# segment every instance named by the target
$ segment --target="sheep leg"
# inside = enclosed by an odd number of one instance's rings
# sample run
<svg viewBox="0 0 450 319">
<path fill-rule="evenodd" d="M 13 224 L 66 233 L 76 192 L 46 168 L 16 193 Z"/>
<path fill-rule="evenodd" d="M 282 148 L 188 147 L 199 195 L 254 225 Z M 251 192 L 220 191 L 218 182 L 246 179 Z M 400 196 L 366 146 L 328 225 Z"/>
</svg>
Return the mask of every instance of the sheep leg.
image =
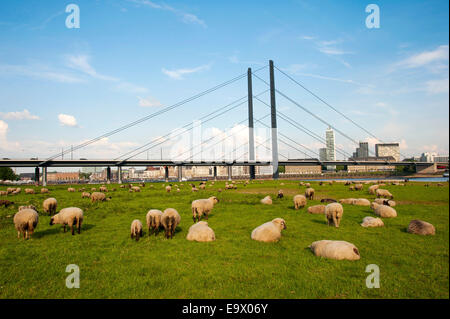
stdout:
<svg viewBox="0 0 450 319">
<path fill-rule="evenodd" d="M 73 223 L 70 227 L 72 235 L 74 235 L 74 229 L 73 225 L 74 225 Z"/>
<path fill-rule="evenodd" d="M 66 231 L 66 225 L 65 223 L 63 227 L 64 229 L 64 234 Z"/>
<path fill-rule="evenodd" d="M 20 238 L 20 231 L 18 231 L 17 234 L 17 238 Z"/>
<path fill-rule="evenodd" d="M 336 228 L 340 227 L 339 226 L 339 222 L 337 218 L 335 217 L 337 216 L 333 216 L 333 223 Z"/>
<path fill-rule="evenodd" d="M 82 221 L 80 220 L 78 220 L 77 231 L 78 229 L 78 234 L 82 233 L 81 232 L 81 227 Z"/>
</svg>

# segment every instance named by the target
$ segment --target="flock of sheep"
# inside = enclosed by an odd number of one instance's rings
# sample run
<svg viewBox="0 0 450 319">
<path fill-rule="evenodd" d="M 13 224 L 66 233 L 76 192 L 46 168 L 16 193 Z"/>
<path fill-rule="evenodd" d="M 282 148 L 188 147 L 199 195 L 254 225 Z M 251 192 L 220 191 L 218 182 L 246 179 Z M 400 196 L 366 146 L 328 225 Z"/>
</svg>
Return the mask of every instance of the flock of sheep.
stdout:
<svg viewBox="0 0 450 319">
<path fill-rule="evenodd" d="M 370 206 L 377 217 L 368 216 L 363 218 L 361 227 L 383 227 L 385 222 L 380 218 L 397 218 L 396 205 L 393 195 L 387 190 L 380 188 L 387 184 L 382 182 L 369 186 L 368 193 L 377 197 L 372 203 L 367 198 L 345 198 L 338 200 L 330 198 L 324 198 L 320 201 L 327 205 L 314 205 L 307 208 L 308 213 L 324 215 L 328 226 L 339 227 L 344 214 L 343 204 L 362 206 Z M 192 219 L 194 223 L 189 229 L 186 239 L 191 241 L 206 242 L 215 241 L 215 234 L 206 221 L 202 221 L 203 217 L 207 220 L 209 215 L 219 200 L 215 195 L 205 199 L 197 199 L 191 202 Z M 73 236 L 76 228 L 80 235 L 83 219 L 83 213 L 82 209 L 75 207 L 62 208 L 57 214 L 57 200 L 51 197 L 43 200 L 43 210 L 51 216 L 50 225 L 61 224 L 66 232 L 66 226 L 69 226 Z M 359 260 L 360 256 L 358 248 L 351 243 L 345 241 L 321 240 L 312 243 L 309 247 L 316 256 L 341 260 Z M 148 233 L 157 235 L 162 227 L 165 232 L 165 237 L 169 239 L 173 238 L 176 227 L 180 224 L 181 216 L 174 208 L 168 208 L 163 211 L 151 208 L 146 215 L 146 221 Z M 19 207 L 18 211 L 14 216 L 14 223 L 18 237 L 22 234 L 24 238 L 30 238 L 38 224 L 39 216 L 36 207 L 29 205 Z M 280 240 L 282 232 L 286 227 L 286 221 L 281 218 L 276 218 L 255 228 L 251 233 L 251 239 L 263 242 L 276 242 Z M 433 225 L 421 220 L 412 220 L 407 228 L 409 233 L 424 235 L 435 235 L 435 229 Z M 300 182 L 300 186 L 306 186 L 305 193 L 293 196 L 294 208 L 298 210 L 306 206 L 308 200 L 314 200 L 315 192 L 309 183 Z M 105 196 L 109 189 L 104 185 L 99 188 L 99 193 L 95 188 L 91 188 L 92 193 L 86 192 L 85 188 L 78 189 L 82 194 L 81 198 L 90 198 L 92 202 L 101 202 L 110 200 L 111 196 Z M 143 235 L 143 225 L 140 220 L 136 219 L 131 222 L 130 234 L 132 239 L 139 240 Z M 362 191 L 365 186 L 361 183 L 351 183 L 347 181 L 344 185 L 349 185 L 349 191 Z M 9 188 L 5 191 L 0 191 L 0 195 L 13 195 L 21 192 L 21 188 Z M 129 187 L 129 192 L 139 192 L 145 184 L 135 186 L 128 184 L 119 186 L 123 188 Z M 266 196 L 261 200 L 261 204 L 268 205 L 272 204 L 271 196 Z M 237 184 L 227 182 L 224 189 L 237 189 Z M 6 207 L 14 203 L 7 200 L 0 200 L 0 206 L 4 205 Z M 164 186 L 167 193 L 172 192 L 172 185 Z M 27 188 L 25 194 L 34 194 L 36 190 Z M 207 184 L 202 181 L 198 189 L 206 189 Z M 283 199 L 284 193 L 279 189 L 277 197 Z M 194 184 L 190 184 L 193 192 L 197 192 L 198 188 Z M 40 192 L 44 194 L 50 192 L 45 188 L 41 188 Z M 70 187 L 67 192 L 76 192 L 74 188 Z M 405 185 L 402 183 L 390 183 L 399 186 Z M 176 192 L 180 191 L 179 186 L 175 184 Z M 215 182 L 211 182 L 209 186 L 213 186 Z M 114 191 L 117 189 L 113 188 L 108 191 Z M 244 186 L 250 182 L 245 181 Z M 330 186 L 335 182 L 329 182 Z"/>
</svg>

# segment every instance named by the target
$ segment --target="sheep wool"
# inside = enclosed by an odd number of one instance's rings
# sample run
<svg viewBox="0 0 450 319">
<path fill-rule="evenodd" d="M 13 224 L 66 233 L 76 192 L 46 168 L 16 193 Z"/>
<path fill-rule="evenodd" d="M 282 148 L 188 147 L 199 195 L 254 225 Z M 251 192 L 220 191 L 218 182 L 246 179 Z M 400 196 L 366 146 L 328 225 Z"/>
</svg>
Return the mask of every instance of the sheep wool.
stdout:
<svg viewBox="0 0 450 319">
<path fill-rule="evenodd" d="M 370 201 L 364 198 L 357 198 L 359 199 L 354 199 L 352 203 L 352 205 L 363 206 L 370 206 Z"/>
<path fill-rule="evenodd" d="M 132 221 L 131 226 L 131 239 L 135 239 L 136 241 L 140 240 L 138 239 L 143 236 L 143 226 L 141 221 L 137 219 L 136 219 Z"/>
<path fill-rule="evenodd" d="M 269 195 L 265 197 L 260 201 L 263 204 L 267 205 L 271 205 L 272 204 L 272 200 L 270 196 Z"/>
<path fill-rule="evenodd" d="M 353 204 L 353 203 L 355 200 L 355 198 L 348 198 L 346 199 L 341 199 L 340 198 L 339 203 L 344 204 Z"/>
<path fill-rule="evenodd" d="M 70 227 L 72 235 L 74 235 L 74 226 L 76 225 L 78 233 L 79 235 L 81 231 L 81 226 L 83 221 L 84 215 L 82 209 L 75 207 L 70 207 L 62 209 L 57 215 L 51 216 L 50 225 L 57 224 L 61 224 L 64 228 L 64 232 L 66 232 L 66 228 L 67 224 Z"/>
<path fill-rule="evenodd" d="M 326 206 L 324 205 L 313 205 L 315 206 L 311 206 L 307 208 L 308 213 L 313 214 L 324 214 Z"/>
<path fill-rule="evenodd" d="M 49 193 L 49 190 L 46 188 L 41 188 L 40 192 L 43 194 L 45 193 Z"/>
<path fill-rule="evenodd" d="M 329 226 L 333 225 L 337 228 L 339 227 L 341 219 L 342 219 L 343 215 L 343 206 L 339 203 L 331 203 L 326 206 L 325 211 L 325 215 Z"/>
<path fill-rule="evenodd" d="M 271 221 L 261 225 L 254 229 L 251 234 L 251 237 L 253 240 L 265 242 L 278 242 L 281 238 L 281 231 L 287 228 L 284 219 L 276 218 Z"/>
<path fill-rule="evenodd" d="M 408 233 L 422 235 L 435 235 L 435 227 L 430 223 L 420 220 L 413 220 L 409 223 L 408 230 L 407 228 Z"/>
<path fill-rule="evenodd" d="M 69 193 L 70 192 L 75 192 L 75 188 L 71 188 L 71 187 L 67 189 Z"/>
<path fill-rule="evenodd" d="M 171 186 L 166 186 L 165 189 L 167 193 L 170 193 L 171 191 Z"/>
<path fill-rule="evenodd" d="M 360 260 L 360 255 L 359 251 L 355 245 L 351 243 L 345 241 L 323 240 L 312 242 L 312 244 L 309 247 L 316 256 L 321 257 L 339 260 Z"/>
<path fill-rule="evenodd" d="M 309 187 L 309 189 L 308 187 L 305 191 L 305 197 L 309 200 L 313 200 L 314 195 L 315 191 L 314 189 Z"/>
<path fill-rule="evenodd" d="M 176 226 L 180 223 L 181 219 L 181 218 L 178 212 L 173 208 L 169 208 L 165 209 L 161 218 L 161 223 L 165 230 L 165 234 L 166 238 L 168 238 L 172 239 L 175 232 Z"/>
<path fill-rule="evenodd" d="M 301 195 L 295 195 L 293 199 L 294 201 L 294 205 L 296 210 L 305 206 L 306 206 L 307 201 L 305 196 Z"/>
<path fill-rule="evenodd" d="M 202 199 L 194 200 L 191 205 L 192 212 L 194 224 L 196 221 L 200 221 L 201 218 L 204 214 L 206 219 L 208 219 L 208 216 L 214 207 L 214 205 L 218 203 L 219 201 L 217 197 L 213 196 L 206 199 Z"/>
<path fill-rule="evenodd" d="M 57 205 L 57 200 L 54 198 L 47 198 L 43 203 L 43 207 L 44 211 L 52 215 L 56 213 Z"/>
<path fill-rule="evenodd" d="M 156 209 L 152 209 L 150 210 L 149 210 L 146 216 L 146 220 L 147 226 L 149 232 L 149 236 L 153 231 L 155 233 L 155 237 L 159 232 L 159 229 L 161 225 L 161 220 L 163 213 L 162 211 Z"/>
<path fill-rule="evenodd" d="M 373 185 L 368 188 L 369 194 L 375 195 L 375 191 L 381 186 L 378 185 Z"/>
<path fill-rule="evenodd" d="M 393 199 L 394 198 L 392 194 L 387 190 L 383 189 L 377 189 L 376 191 L 376 195 L 378 198 L 382 197 L 386 197 L 390 199 Z"/>
<path fill-rule="evenodd" d="M 34 189 L 26 188 L 25 191 L 26 194 L 35 194 L 35 193 Z"/>
<path fill-rule="evenodd" d="M 35 210 L 27 208 L 29 209 L 24 209 L 20 210 L 15 214 L 13 219 L 15 227 L 17 231 L 18 238 L 20 238 L 20 234 L 23 234 L 23 238 L 29 239 L 37 226 L 39 219 L 38 213 Z"/>
<path fill-rule="evenodd" d="M 361 225 L 363 227 L 383 227 L 384 225 L 383 221 L 380 218 L 376 218 L 369 216 L 365 217 L 364 217 L 362 222 Z"/>
<path fill-rule="evenodd" d="M 81 196 L 83 198 L 90 198 L 91 196 L 92 195 L 88 192 L 83 192 Z"/>
<path fill-rule="evenodd" d="M 91 198 L 91 202 L 104 201 L 108 201 L 112 198 L 110 197 L 107 198 L 105 194 L 101 192 L 93 192 L 90 197 Z"/>
<path fill-rule="evenodd" d="M 372 202 L 371 207 L 376 215 L 383 218 L 392 218 L 397 217 L 397 213 L 395 209 L 389 206 L 384 205 L 380 205 L 374 202 Z"/>
<path fill-rule="evenodd" d="M 215 234 L 213 230 L 209 227 L 207 222 L 203 221 L 200 221 L 190 227 L 187 235 L 186 239 L 190 241 L 204 242 L 208 242 L 216 240 L 215 239 Z"/>
</svg>

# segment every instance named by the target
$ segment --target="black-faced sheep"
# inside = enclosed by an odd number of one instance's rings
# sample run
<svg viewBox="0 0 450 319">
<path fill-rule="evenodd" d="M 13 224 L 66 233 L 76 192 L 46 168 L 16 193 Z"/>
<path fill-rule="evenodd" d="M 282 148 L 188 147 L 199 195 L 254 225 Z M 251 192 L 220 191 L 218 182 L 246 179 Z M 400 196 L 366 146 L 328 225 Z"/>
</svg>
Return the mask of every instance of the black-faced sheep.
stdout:
<svg viewBox="0 0 450 319">
<path fill-rule="evenodd" d="M 130 230 L 131 235 L 131 239 L 135 239 L 136 241 L 140 240 L 138 239 L 143 236 L 143 226 L 140 220 L 136 219 L 132 221 L 131 226 L 131 232 Z"/>
<path fill-rule="evenodd" d="M 214 241 L 215 239 L 215 234 L 213 230 L 209 227 L 207 222 L 203 221 L 199 221 L 199 222 L 191 226 L 189 229 L 186 239 L 190 241 L 207 242 Z"/>
<path fill-rule="evenodd" d="M 351 243 L 345 241 L 323 240 L 312 242 L 312 244 L 309 247 L 316 256 L 333 259 L 340 260 L 360 260 L 360 255 L 359 251 L 356 246 Z"/>
<path fill-rule="evenodd" d="M 148 229 L 149 235 L 150 235 L 152 231 L 156 236 L 159 232 L 159 231 L 161 224 L 161 219 L 163 214 L 164 213 L 159 210 L 153 209 L 150 210 L 149 210 L 146 216 L 146 221 Z"/>
<path fill-rule="evenodd" d="M 409 223 L 408 230 L 407 228 L 408 233 L 423 235 L 435 235 L 435 227 L 431 224 L 427 222 L 420 220 L 413 220 Z"/>
<path fill-rule="evenodd" d="M 301 195 L 295 195 L 293 199 L 294 202 L 294 206 L 296 210 L 300 208 L 302 208 L 306 205 L 307 201 L 305 196 Z"/>
<path fill-rule="evenodd" d="M 278 199 L 282 199 L 284 196 L 284 194 L 282 190 L 279 190 L 277 196 Z"/>
<path fill-rule="evenodd" d="M 343 216 L 343 208 L 341 204 L 339 203 L 331 203 L 326 206 L 325 211 L 325 215 L 329 226 L 333 225 L 338 228 L 340 224 L 340 222 Z"/>
<path fill-rule="evenodd" d="M 167 208 L 166 211 L 165 209 L 161 218 L 161 223 L 165 230 L 165 234 L 166 238 L 168 238 L 172 239 L 175 232 L 176 226 L 180 223 L 181 219 L 180 215 L 179 214 L 175 209 L 171 208 Z"/>
<path fill-rule="evenodd" d="M 67 224 L 70 227 L 72 235 L 74 235 L 74 228 L 75 224 L 79 235 L 80 233 L 83 220 L 84 216 L 83 212 L 80 208 L 74 207 L 69 207 L 63 209 L 58 213 L 51 217 L 50 225 L 57 224 L 62 224 L 64 228 L 64 232 L 66 232 L 66 228 Z"/>
<path fill-rule="evenodd" d="M 22 209 L 15 214 L 13 219 L 15 227 L 18 233 L 18 237 L 19 239 L 22 232 L 24 240 L 25 238 L 29 239 L 37 226 L 39 219 L 38 213 L 32 209 Z"/>
<path fill-rule="evenodd" d="M 192 212 L 194 224 L 196 221 L 200 221 L 201 218 L 204 214 L 206 219 L 208 219 L 208 216 L 214 207 L 214 205 L 218 203 L 219 201 L 216 196 L 212 196 L 207 199 L 202 199 L 194 200 L 191 205 Z"/>
<path fill-rule="evenodd" d="M 307 188 L 305 191 L 305 197 L 310 200 L 313 200 L 314 195 L 315 191 L 313 188 Z"/>
<path fill-rule="evenodd" d="M 172 186 L 166 186 L 165 189 L 167 193 L 170 193 L 172 188 L 170 187 Z"/>
<path fill-rule="evenodd" d="M 280 218 L 276 218 L 271 221 L 261 225 L 253 230 L 251 234 L 251 237 L 253 240 L 265 242 L 275 242 L 281 240 L 281 231 L 286 229 L 286 224 L 284 220 Z"/>
<path fill-rule="evenodd" d="M 332 203 L 337 202 L 337 200 L 330 198 L 324 198 L 323 200 L 322 198 L 320 202 L 325 203 Z"/>
<path fill-rule="evenodd" d="M 15 203 L 8 200 L 0 200 L 0 206 L 4 206 L 6 208 L 9 206 L 14 204 Z"/>
<path fill-rule="evenodd" d="M 43 207 L 44 211 L 50 214 L 51 215 L 56 213 L 57 205 L 57 200 L 54 198 L 47 198 L 43 203 Z"/>
</svg>

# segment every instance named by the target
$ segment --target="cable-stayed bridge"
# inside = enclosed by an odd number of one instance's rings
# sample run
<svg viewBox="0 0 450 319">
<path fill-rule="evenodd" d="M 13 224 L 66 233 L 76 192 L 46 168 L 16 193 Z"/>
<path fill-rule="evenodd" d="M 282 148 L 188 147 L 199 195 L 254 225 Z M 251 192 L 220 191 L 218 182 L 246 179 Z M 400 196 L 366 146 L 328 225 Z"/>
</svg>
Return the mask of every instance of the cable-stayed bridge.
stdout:
<svg viewBox="0 0 450 319">
<path fill-rule="evenodd" d="M 111 175 L 111 167 L 118 167 L 118 181 L 122 182 L 121 173 L 122 167 L 131 166 L 165 166 L 166 181 L 168 177 L 168 166 L 178 166 L 178 179 L 181 180 L 183 166 L 214 166 L 214 176 L 217 176 L 216 166 L 228 166 L 228 178 L 231 179 L 231 166 L 249 166 L 249 174 L 251 179 L 255 179 L 255 167 L 272 165 L 273 169 L 273 178 L 277 179 L 279 175 L 278 166 L 300 166 L 318 165 L 327 166 L 348 165 L 375 166 L 397 166 L 414 165 L 418 171 L 434 165 L 449 165 L 445 163 L 411 162 L 384 160 L 363 160 L 353 159 L 351 154 L 339 147 L 335 146 L 335 152 L 350 160 L 335 160 L 321 161 L 318 153 L 295 139 L 279 131 L 277 122 L 279 118 L 296 130 L 305 134 L 322 145 L 328 144 L 325 139 L 297 121 L 292 117 L 277 109 L 276 100 L 277 96 L 285 99 L 291 104 L 332 129 L 344 138 L 353 144 L 358 145 L 358 141 L 299 102 L 284 92 L 275 87 L 275 75 L 276 71 L 322 104 L 360 130 L 367 136 L 383 143 L 380 139 L 362 125 L 344 114 L 308 88 L 269 61 L 269 64 L 252 71 L 249 67 L 247 72 L 172 105 L 168 106 L 137 120 L 122 126 L 44 159 L 12 159 L 6 158 L 0 159 L 0 166 L 17 167 L 34 167 L 38 183 L 41 168 L 42 170 L 42 184 L 47 185 L 47 167 L 87 167 L 92 166 L 107 167 L 107 178 L 109 182 Z M 219 90 L 247 77 L 247 95 L 240 98 L 198 118 L 195 122 L 189 123 L 156 139 L 150 141 L 113 159 L 63 159 L 64 155 L 83 149 L 101 140 L 124 131 L 144 122 L 153 120 L 164 114 L 177 109 L 188 103 Z M 177 138 L 190 134 L 201 125 L 223 116 L 245 104 L 248 108 L 248 117 L 237 124 L 248 124 L 241 129 L 248 129 L 248 138 L 244 143 L 227 150 L 221 148 L 226 140 L 233 136 L 224 134 L 203 140 L 195 141 L 190 149 L 175 154 L 174 158 L 166 160 L 144 160 L 136 157 Z M 278 151 L 278 142 L 304 155 L 304 159 L 297 159 L 293 160 Z M 255 122 L 267 128 L 270 132 L 269 138 L 262 142 L 255 141 Z M 253 103 L 256 100 L 266 107 L 269 113 L 259 118 L 254 118 Z M 253 79 L 259 80 L 267 89 L 253 95 Z M 260 76 L 260 71 L 269 67 L 269 78 L 268 82 Z M 254 151 L 259 148 L 266 151 L 267 156 L 263 159 Z M 269 92 L 269 101 L 264 101 L 261 96 Z M 262 121 L 270 116 L 270 126 Z M 232 156 L 239 148 L 241 152 L 240 156 Z M 205 152 L 210 154 L 208 159 L 203 158 Z M 266 142 L 270 142 L 271 147 L 265 146 Z"/>
</svg>

